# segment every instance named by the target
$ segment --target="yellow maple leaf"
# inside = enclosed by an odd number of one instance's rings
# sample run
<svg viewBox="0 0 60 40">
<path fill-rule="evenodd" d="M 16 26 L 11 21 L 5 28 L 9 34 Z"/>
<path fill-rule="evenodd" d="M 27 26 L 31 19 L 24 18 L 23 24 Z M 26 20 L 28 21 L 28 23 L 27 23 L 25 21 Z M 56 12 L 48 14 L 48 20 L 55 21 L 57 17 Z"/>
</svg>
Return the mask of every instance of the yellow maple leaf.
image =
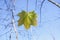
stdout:
<svg viewBox="0 0 60 40">
<path fill-rule="evenodd" d="M 29 29 L 30 27 L 31 22 L 28 16 L 29 15 L 27 15 L 24 20 L 24 25 L 26 29 Z"/>
<path fill-rule="evenodd" d="M 23 24 L 24 24 L 25 28 L 28 29 L 29 29 L 31 25 L 36 26 L 37 24 L 37 19 L 36 21 L 37 16 L 35 12 L 34 11 L 28 12 L 23 11 L 21 12 L 17 15 L 21 18 L 18 20 L 18 26 L 19 26 Z"/>
</svg>

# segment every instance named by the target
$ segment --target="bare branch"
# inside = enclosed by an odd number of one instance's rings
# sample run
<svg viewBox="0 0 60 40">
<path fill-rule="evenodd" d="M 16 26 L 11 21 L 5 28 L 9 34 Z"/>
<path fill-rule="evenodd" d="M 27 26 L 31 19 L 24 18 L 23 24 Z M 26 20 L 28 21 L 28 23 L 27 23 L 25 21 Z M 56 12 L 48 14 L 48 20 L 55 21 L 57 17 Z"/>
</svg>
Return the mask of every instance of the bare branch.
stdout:
<svg viewBox="0 0 60 40">
<path fill-rule="evenodd" d="M 46 0 L 44 0 L 41 2 L 40 11 L 40 24 L 41 22 L 41 13 L 42 7 L 45 1 Z"/>
<path fill-rule="evenodd" d="M 7 0 L 4 0 L 4 2 L 6 6 L 8 11 L 12 13 L 12 24 L 14 28 L 14 30 L 16 34 L 16 40 L 18 40 L 18 35 L 15 23 L 14 17 L 14 13 L 15 9 L 12 8 L 15 8 L 15 0 L 10 0 L 11 4 L 9 4 L 8 5 Z M 9 31 L 3 34 L 2 35 L 6 34 L 7 33 L 11 31 Z M 9 25 L 3 25 L 7 27 Z M 0 8 L 1 10 L 3 9 L 1 8 Z M 12 5 L 13 7 L 10 6 Z M 12 2 L 13 2 L 14 3 L 12 3 Z M 4 20 L 4 19 L 3 18 L 3 20 Z M 8 20 L 9 20 L 9 19 L 8 18 Z M 10 26 L 10 23 L 9 24 Z"/>
<path fill-rule="evenodd" d="M 10 31 L 9 40 L 11 40 L 12 34 L 11 36 L 12 30 L 12 28 Z"/>
<path fill-rule="evenodd" d="M 60 4 L 54 1 L 50 0 L 47 0 L 52 3 L 58 7 L 60 8 Z"/>
<path fill-rule="evenodd" d="M 11 28 L 10 30 L 0 35 L 0 37 L 10 32 Z"/>
<path fill-rule="evenodd" d="M 48 32 L 51 36 L 53 40 L 55 40 L 55 38 L 51 31 L 48 29 L 49 31 Z"/>
<path fill-rule="evenodd" d="M 15 23 L 14 17 L 13 13 L 14 13 L 12 9 L 12 21 L 15 33 L 16 33 L 16 40 L 18 40 L 18 34 Z"/>
<path fill-rule="evenodd" d="M 14 9 L 12 9 L 10 10 L 12 14 L 12 23 L 16 36 L 16 40 L 18 40 L 18 34 L 15 22 L 14 16 L 15 10 L 15 0 L 11 0 L 13 1 L 13 5 Z"/>
<path fill-rule="evenodd" d="M 26 9 L 28 13 L 28 2 L 30 1 L 27 0 L 27 6 Z"/>
<path fill-rule="evenodd" d="M 7 4 L 7 0 L 4 0 L 4 1 L 6 5 L 8 11 L 10 6 Z"/>
<path fill-rule="evenodd" d="M 37 7 L 36 9 L 37 5 L 37 1 L 39 0 L 36 0 L 35 5 L 35 10 L 37 10 Z"/>
<path fill-rule="evenodd" d="M 50 32 L 49 33 L 52 37 L 53 40 L 55 40 L 55 39 L 54 35 Z"/>
</svg>

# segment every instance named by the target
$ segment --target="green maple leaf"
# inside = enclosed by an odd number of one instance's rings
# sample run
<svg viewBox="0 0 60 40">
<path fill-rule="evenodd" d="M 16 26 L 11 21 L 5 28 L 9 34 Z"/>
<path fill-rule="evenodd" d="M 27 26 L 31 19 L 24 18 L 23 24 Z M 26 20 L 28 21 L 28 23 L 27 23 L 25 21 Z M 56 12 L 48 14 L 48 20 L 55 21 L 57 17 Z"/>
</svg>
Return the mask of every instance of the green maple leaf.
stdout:
<svg viewBox="0 0 60 40">
<path fill-rule="evenodd" d="M 19 13 L 18 12 L 18 16 L 21 18 L 18 20 L 18 26 L 19 26 L 23 24 L 24 24 L 25 28 L 28 29 L 29 29 L 31 25 L 36 26 L 37 24 L 37 19 L 36 21 L 37 16 L 35 12 L 34 11 L 28 12 L 23 11 Z"/>
</svg>

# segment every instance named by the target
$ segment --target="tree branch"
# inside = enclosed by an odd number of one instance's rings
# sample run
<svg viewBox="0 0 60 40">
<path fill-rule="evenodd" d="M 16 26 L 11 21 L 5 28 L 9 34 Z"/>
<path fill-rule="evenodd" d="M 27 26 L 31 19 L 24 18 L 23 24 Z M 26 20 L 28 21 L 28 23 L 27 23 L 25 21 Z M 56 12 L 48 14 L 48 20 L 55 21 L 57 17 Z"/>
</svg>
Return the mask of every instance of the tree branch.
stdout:
<svg viewBox="0 0 60 40">
<path fill-rule="evenodd" d="M 11 9 L 12 15 L 12 24 L 14 28 L 14 30 L 16 34 L 16 40 L 18 40 L 18 33 L 16 27 L 15 20 L 14 19 L 15 7 L 15 0 L 11 0 L 13 1 L 13 5 L 14 9 Z"/>
<path fill-rule="evenodd" d="M 10 32 L 11 29 L 6 32 L 0 35 L 0 37 Z"/>
<path fill-rule="evenodd" d="M 47 0 L 52 3 L 58 7 L 60 8 L 60 4 L 54 1 L 50 0 Z"/>
<path fill-rule="evenodd" d="M 35 5 L 35 10 L 37 10 L 37 1 L 39 0 L 36 0 Z"/>
<path fill-rule="evenodd" d="M 45 1 L 46 0 L 44 0 L 41 2 L 40 11 L 40 24 L 41 22 L 41 12 L 43 5 Z"/>
<path fill-rule="evenodd" d="M 14 13 L 12 9 L 12 22 L 14 29 L 14 30 L 16 34 L 16 40 L 18 40 L 18 34 L 15 23 L 14 17 L 13 13 Z"/>
</svg>

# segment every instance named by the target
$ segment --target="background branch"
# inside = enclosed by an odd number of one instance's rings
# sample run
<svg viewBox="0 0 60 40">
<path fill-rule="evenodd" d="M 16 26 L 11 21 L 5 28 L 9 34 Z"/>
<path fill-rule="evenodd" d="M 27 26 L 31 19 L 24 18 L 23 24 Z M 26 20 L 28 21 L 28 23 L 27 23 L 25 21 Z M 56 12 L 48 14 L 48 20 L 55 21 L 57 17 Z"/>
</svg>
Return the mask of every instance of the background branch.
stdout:
<svg viewBox="0 0 60 40">
<path fill-rule="evenodd" d="M 60 4 L 54 1 L 50 0 L 47 0 L 52 3 L 58 7 L 60 8 Z"/>
<path fill-rule="evenodd" d="M 12 5 L 14 9 L 12 9 L 10 10 L 12 14 L 12 23 L 16 36 L 16 40 L 18 40 L 18 34 L 16 26 L 14 17 L 15 9 L 15 0 L 12 0 L 13 4 L 14 5 Z"/>
<path fill-rule="evenodd" d="M 11 29 L 6 32 L 0 35 L 0 37 L 10 32 Z"/>
<path fill-rule="evenodd" d="M 41 13 L 42 7 L 45 1 L 46 0 L 44 0 L 41 2 L 40 11 L 40 24 L 41 22 Z"/>
</svg>

